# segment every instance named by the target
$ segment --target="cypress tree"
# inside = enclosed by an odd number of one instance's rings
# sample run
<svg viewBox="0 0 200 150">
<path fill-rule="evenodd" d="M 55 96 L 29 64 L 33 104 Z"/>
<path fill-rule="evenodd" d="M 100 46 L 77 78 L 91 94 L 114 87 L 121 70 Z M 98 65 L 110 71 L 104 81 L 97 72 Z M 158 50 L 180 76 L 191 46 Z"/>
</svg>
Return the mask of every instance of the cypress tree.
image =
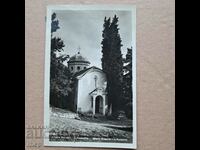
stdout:
<svg viewBox="0 0 200 150">
<path fill-rule="evenodd" d="M 119 34 L 118 21 L 118 16 L 117 18 L 116 14 L 110 23 L 110 18 L 106 19 L 105 17 L 104 22 L 104 28 L 102 36 L 103 37 L 102 44 L 102 54 L 103 52 L 102 61 L 102 67 L 103 71 L 106 73 L 107 79 L 107 83 L 108 101 L 109 109 L 112 104 L 112 111 L 114 115 L 119 109 L 120 111 L 121 104 L 123 97 L 123 63 L 122 59 L 121 48 L 122 44 L 121 43 L 121 39 Z"/>
<path fill-rule="evenodd" d="M 122 104 L 126 113 L 128 118 L 132 118 L 132 48 L 127 48 L 127 52 L 126 57 L 124 60 L 124 65 L 123 70 L 124 68 L 123 83 L 123 104 Z"/>
</svg>

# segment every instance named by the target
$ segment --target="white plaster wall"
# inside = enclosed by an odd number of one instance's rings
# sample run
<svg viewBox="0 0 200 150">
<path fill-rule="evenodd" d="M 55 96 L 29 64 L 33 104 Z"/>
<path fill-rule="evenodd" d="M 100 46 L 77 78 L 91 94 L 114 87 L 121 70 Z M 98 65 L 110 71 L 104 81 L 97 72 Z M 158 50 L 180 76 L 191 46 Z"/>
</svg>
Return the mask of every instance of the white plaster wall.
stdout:
<svg viewBox="0 0 200 150">
<path fill-rule="evenodd" d="M 88 94 L 95 89 L 95 82 L 94 78 L 96 74 L 97 78 L 97 87 L 103 87 L 106 80 L 106 77 L 104 73 L 102 72 L 96 71 L 92 71 L 83 76 L 79 81 L 78 88 L 78 101 L 77 108 L 81 108 L 81 111 L 84 112 L 92 111 L 92 103 L 91 105 L 92 99 L 90 95 Z"/>
</svg>

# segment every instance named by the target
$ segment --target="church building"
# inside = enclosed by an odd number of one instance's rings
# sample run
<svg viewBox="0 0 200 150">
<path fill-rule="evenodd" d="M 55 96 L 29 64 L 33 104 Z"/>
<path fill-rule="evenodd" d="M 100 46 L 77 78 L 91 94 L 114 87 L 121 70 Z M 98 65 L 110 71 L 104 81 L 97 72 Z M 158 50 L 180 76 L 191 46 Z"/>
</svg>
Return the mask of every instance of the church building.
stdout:
<svg viewBox="0 0 200 150">
<path fill-rule="evenodd" d="M 74 87 L 75 89 L 74 96 L 74 103 L 73 101 L 74 108 L 76 112 L 88 113 L 92 113 L 93 115 L 98 114 L 105 115 L 107 110 L 107 106 L 106 89 L 107 82 L 106 75 L 101 69 L 94 66 L 90 67 L 90 62 L 78 52 L 78 53 L 71 57 L 67 63 L 71 73 L 73 74 L 73 77 L 75 81 Z"/>
</svg>

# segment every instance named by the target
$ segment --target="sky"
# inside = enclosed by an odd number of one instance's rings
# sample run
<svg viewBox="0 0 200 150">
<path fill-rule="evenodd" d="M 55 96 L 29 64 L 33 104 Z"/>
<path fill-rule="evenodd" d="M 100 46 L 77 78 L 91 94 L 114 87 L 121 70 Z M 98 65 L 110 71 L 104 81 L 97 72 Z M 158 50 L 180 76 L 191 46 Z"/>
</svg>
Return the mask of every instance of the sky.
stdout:
<svg viewBox="0 0 200 150">
<path fill-rule="evenodd" d="M 134 47 L 132 40 L 132 28 L 131 11 L 123 11 L 101 10 L 56 10 L 58 11 L 53 11 L 56 13 L 60 28 L 52 35 L 59 37 L 63 40 L 65 45 L 64 49 L 64 53 L 71 56 L 75 55 L 78 51 L 78 47 L 80 47 L 80 52 L 82 56 L 87 58 L 90 62 L 90 66 L 95 66 L 101 68 L 101 62 L 102 54 L 101 50 L 102 44 L 101 46 L 102 36 L 103 26 L 105 15 L 107 18 L 109 17 L 113 18 L 115 14 L 119 17 L 119 31 L 122 41 L 122 48 L 121 48 L 123 56 L 124 58 L 127 51 L 127 48 Z"/>
</svg>

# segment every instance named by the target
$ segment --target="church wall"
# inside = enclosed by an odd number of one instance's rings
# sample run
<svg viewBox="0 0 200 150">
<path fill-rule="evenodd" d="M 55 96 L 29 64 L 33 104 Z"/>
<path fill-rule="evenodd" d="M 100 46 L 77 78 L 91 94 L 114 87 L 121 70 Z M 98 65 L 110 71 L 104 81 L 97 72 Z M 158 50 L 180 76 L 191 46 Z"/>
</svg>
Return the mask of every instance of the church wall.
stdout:
<svg viewBox="0 0 200 150">
<path fill-rule="evenodd" d="M 78 91 L 78 81 L 76 79 L 75 83 L 75 87 L 74 91 L 75 89 L 74 96 L 74 110 L 77 111 L 77 105 Z"/>
<path fill-rule="evenodd" d="M 106 78 L 105 74 L 99 71 L 92 71 L 94 72 L 90 72 L 85 75 L 79 80 L 78 89 L 78 109 L 81 108 L 81 111 L 84 112 L 92 112 L 92 99 L 91 95 L 88 94 L 95 89 L 95 81 L 94 77 L 97 76 L 97 87 L 103 87 L 105 84 Z"/>
</svg>

